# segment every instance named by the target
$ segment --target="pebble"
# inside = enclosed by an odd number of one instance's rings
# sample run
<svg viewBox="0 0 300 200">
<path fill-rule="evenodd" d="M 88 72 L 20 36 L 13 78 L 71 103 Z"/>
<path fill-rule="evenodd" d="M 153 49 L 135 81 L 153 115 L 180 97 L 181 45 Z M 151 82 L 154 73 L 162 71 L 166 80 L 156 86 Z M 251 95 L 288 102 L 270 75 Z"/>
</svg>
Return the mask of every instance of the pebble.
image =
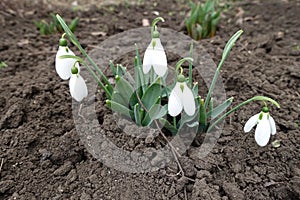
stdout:
<svg viewBox="0 0 300 200">
<path fill-rule="evenodd" d="M 68 161 L 63 164 L 65 165 L 63 165 L 57 169 L 55 170 L 53 174 L 56 176 L 62 176 L 68 173 L 73 167 L 72 163 L 69 161 Z"/>
</svg>

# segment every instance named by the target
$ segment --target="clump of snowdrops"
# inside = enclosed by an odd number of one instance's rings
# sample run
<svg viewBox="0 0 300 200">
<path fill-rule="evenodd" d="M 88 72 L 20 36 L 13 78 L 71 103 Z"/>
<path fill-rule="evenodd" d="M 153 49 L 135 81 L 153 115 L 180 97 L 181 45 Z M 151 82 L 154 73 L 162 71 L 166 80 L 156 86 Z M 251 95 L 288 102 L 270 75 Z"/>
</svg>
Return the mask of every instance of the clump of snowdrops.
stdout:
<svg viewBox="0 0 300 200">
<path fill-rule="evenodd" d="M 82 101 L 88 94 L 88 89 L 83 77 L 80 74 L 80 67 L 84 65 L 104 92 L 106 96 L 106 105 L 112 110 L 130 119 L 140 126 L 152 126 L 159 123 L 161 124 L 172 133 L 175 134 L 184 126 L 197 127 L 197 133 L 211 132 L 215 126 L 230 114 L 253 101 L 259 101 L 263 102 L 261 112 L 251 117 L 246 123 L 243 131 L 248 132 L 256 125 L 255 138 L 258 145 L 263 146 L 267 145 L 271 135 L 276 134 L 276 128 L 274 119 L 270 115 L 267 101 L 279 108 L 279 104 L 274 100 L 268 97 L 262 96 L 255 96 L 237 105 L 226 112 L 230 107 L 233 101 L 232 97 L 217 106 L 214 105 L 214 101 L 211 95 L 215 87 L 216 82 L 222 66 L 234 44 L 241 35 L 243 31 L 241 30 L 235 33 L 228 41 L 223 51 L 222 58 L 218 66 L 207 94 L 198 94 L 198 86 L 197 82 L 193 83 L 193 61 L 192 57 L 185 57 L 178 61 L 174 68 L 174 74 L 173 83 L 169 85 L 165 84 L 169 72 L 166 53 L 160 39 L 160 34 L 158 30 L 157 23 L 165 20 L 160 17 L 153 20 L 150 32 L 152 38 L 142 60 L 138 49 L 136 46 L 136 55 L 134 59 L 134 74 L 131 75 L 123 65 L 114 65 L 111 61 L 109 64 L 112 72 L 115 78 L 115 84 L 111 83 L 106 76 L 82 47 L 76 37 L 68 27 L 61 17 L 56 15 L 65 32 L 59 41 L 59 48 L 56 56 L 55 65 L 58 75 L 64 80 L 69 80 L 69 85 L 71 96 L 77 101 Z M 75 55 L 68 47 L 68 42 L 65 36 L 80 50 L 85 60 Z M 182 65 L 186 61 L 189 65 L 188 76 L 184 76 Z"/>
</svg>

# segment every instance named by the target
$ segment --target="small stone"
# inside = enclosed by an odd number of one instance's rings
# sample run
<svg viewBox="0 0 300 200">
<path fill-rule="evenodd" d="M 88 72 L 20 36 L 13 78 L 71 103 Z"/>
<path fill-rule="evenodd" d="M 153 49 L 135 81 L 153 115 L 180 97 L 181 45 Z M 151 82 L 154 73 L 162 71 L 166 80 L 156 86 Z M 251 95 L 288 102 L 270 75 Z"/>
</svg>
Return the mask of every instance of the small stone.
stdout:
<svg viewBox="0 0 300 200">
<path fill-rule="evenodd" d="M 147 27 L 150 26 L 149 20 L 147 19 L 142 19 L 142 25 L 143 27 Z"/>
<path fill-rule="evenodd" d="M 68 161 L 63 164 L 65 165 L 63 165 L 57 169 L 55 170 L 53 174 L 56 176 L 62 176 L 68 173 L 73 167 L 72 163 L 69 161 Z"/>
<path fill-rule="evenodd" d="M 278 32 L 277 33 L 275 39 L 278 41 L 283 39 L 284 35 L 284 32 L 280 31 Z"/>
</svg>

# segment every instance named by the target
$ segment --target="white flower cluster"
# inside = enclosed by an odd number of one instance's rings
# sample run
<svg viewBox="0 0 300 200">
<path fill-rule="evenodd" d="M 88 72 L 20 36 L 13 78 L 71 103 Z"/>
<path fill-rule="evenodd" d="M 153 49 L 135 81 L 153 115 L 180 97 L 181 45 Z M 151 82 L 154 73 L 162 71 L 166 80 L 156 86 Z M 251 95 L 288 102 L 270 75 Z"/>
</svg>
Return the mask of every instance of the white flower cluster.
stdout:
<svg viewBox="0 0 300 200">
<path fill-rule="evenodd" d="M 56 53 L 55 65 L 56 71 L 60 77 L 64 80 L 66 80 L 70 79 L 69 82 L 69 87 L 71 95 L 76 101 L 82 101 L 88 94 L 88 92 L 86 84 L 81 75 L 80 77 L 79 71 L 80 73 L 80 68 L 78 62 L 73 58 L 61 58 L 61 56 L 65 56 L 69 55 L 71 56 L 75 56 L 75 54 L 68 48 L 66 40 L 63 38 L 61 38 L 60 43 L 57 54 Z"/>
<path fill-rule="evenodd" d="M 196 109 L 195 102 L 195 98 L 192 91 L 188 86 L 186 82 L 184 77 L 181 77 L 181 80 L 177 79 L 175 86 L 171 92 L 168 102 L 168 111 L 170 115 L 174 117 L 180 114 L 183 108 L 186 114 L 190 116 L 194 115 Z M 146 75 L 153 67 L 155 73 L 162 78 L 166 74 L 167 70 L 167 59 L 166 54 L 159 38 L 152 38 L 152 40 L 145 52 L 143 60 L 143 71 Z"/>
</svg>

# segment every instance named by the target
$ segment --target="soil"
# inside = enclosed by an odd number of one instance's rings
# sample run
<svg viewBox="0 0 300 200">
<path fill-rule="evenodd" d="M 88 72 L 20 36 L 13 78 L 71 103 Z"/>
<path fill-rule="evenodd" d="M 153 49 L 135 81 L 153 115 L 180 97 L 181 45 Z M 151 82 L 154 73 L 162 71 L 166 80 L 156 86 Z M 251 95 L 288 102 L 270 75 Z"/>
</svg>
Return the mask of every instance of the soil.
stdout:
<svg viewBox="0 0 300 200">
<path fill-rule="evenodd" d="M 300 193 L 300 128 L 300 47 L 300 22 L 297 15 L 300 11 L 300 4 L 299 0 L 237 1 L 231 9 L 223 15 L 217 32 L 217 36 L 200 41 L 214 60 L 219 62 L 224 44 L 235 31 L 243 29 L 244 33 L 233 49 L 222 70 L 222 75 L 227 95 L 235 98 L 234 105 L 256 95 L 265 95 L 275 99 L 280 103 L 281 109 L 271 108 L 271 114 L 276 121 L 277 133 L 266 147 L 260 147 L 255 143 L 253 131 L 247 135 L 243 131 L 243 126 L 249 117 L 259 112 L 261 107 L 259 103 L 252 103 L 227 118 L 222 134 L 212 151 L 203 160 L 197 157 L 198 149 L 197 145 L 192 146 L 179 159 L 187 178 L 176 175 L 178 168 L 175 161 L 155 172 L 143 173 L 127 173 L 109 168 L 92 156 L 87 150 L 76 131 L 72 111 L 72 101 L 68 91 L 68 82 L 60 80 L 54 69 L 54 59 L 60 34 L 41 37 L 32 20 L 49 19 L 49 12 L 60 13 L 67 21 L 77 16 L 80 20 L 76 33 L 84 48 L 88 51 L 100 42 L 111 36 L 129 29 L 141 27 L 143 18 L 151 20 L 156 16 L 151 11 L 158 11 L 167 21 L 160 26 L 183 32 L 182 23 L 187 6 L 178 0 L 165 1 L 150 1 L 134 4 L 107 5 L 100 7 L 94 6 L 73 11 L 69 8 L 55 5 L 48 6 L 42 3 L 17 4 L 12 1 L 0 1 L 0 58 L 9 66 L 0 70 L 0 194 L 0 199 L 181 199 L 300 199 Z M 128 138 L 121 135 L 111 123 L 111 115 L 103 115 L 101 125 L 108 135 L 114 135 L 116 143 L 129 144 L 123 148 L 132 149 L 139 148 L 132 142 L 127 143 Z M 280 139 L 280 147 L 275 148 L 270 142 Z M 100 108 L 99 113 L 105 113 L 105 108 Z"/>
</svg>

